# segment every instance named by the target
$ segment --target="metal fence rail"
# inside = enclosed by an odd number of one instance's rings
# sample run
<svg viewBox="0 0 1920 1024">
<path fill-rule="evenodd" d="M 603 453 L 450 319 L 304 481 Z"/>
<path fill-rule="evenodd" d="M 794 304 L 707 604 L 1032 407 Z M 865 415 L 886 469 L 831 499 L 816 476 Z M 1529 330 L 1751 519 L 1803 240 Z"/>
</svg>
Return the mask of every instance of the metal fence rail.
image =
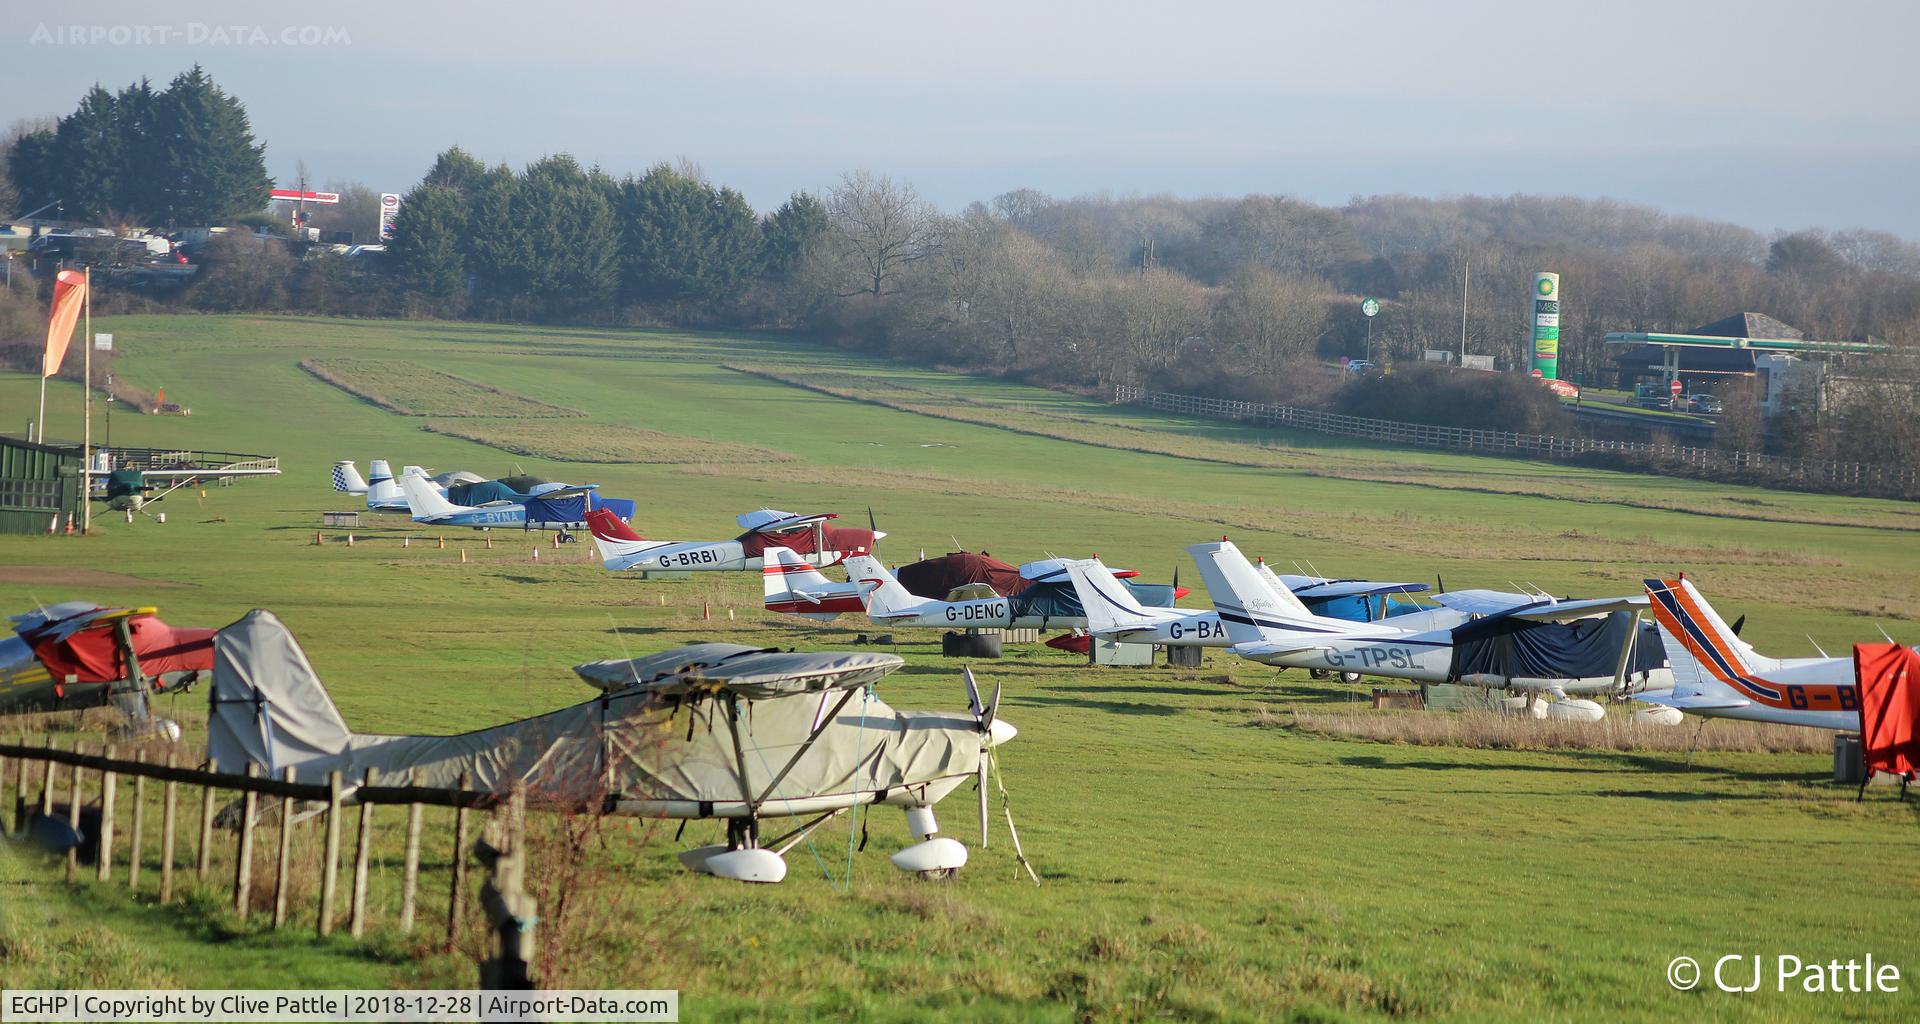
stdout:
<svg viewBox="0 0 1920 1024">
<path fill-rule="evenodd" d="M 1793 457 L 1683 445 L 1532 434 L 1439 426 L 1351 416 L 1298 407 L 1155 392 L 1133 385 L 1115 385 L 1114 402 L 1141 405 L 1159 412 L 1240 421 L 1403 445 L 1529 458 L 1560 459 L 1614 458 L 1740 481 L 1807 490 L 1843 492 L 1902 499 L 1920 499 L 1920 473 L 1910 467 Z"/>
</svg>

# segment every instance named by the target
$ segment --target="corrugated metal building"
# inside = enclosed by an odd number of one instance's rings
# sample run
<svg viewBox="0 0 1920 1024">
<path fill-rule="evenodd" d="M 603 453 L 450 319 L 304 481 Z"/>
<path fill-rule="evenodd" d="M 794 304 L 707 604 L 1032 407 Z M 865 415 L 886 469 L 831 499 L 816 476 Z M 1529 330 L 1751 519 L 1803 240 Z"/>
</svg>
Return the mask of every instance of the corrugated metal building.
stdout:
<svg viewBox="0 0 1920 1024">
<path fill-rule="evenodd" d="M 0 533 L 46 533 L 57 514 L 64 525 L 65 517 L 72 514 L 78 522 L 82 497 L 80 453 L 75 449 L 37 444 L 14 437 L 0 436 Z"/>
</svg>

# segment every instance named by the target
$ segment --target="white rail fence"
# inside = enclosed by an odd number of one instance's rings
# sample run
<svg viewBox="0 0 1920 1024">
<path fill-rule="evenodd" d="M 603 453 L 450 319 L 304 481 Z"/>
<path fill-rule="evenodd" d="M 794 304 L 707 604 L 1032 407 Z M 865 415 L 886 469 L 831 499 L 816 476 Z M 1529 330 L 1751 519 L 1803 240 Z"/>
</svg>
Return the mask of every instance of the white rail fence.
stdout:
<svg viewBox="0 0 1920 1024">
<path fill-rule="evenodd" d="M 1239 421 L 1405 445 L 1529 458 L 1601 461 L 1612 459 L 1654 467 L 1682 469 L 1701 476 L 1814 491 L 1851 493 L 1902 499 L 1920 499 L 1920 473 L 1910 468 L 1866 463 L 1791 457 L 1674 444 L 1610 440 L 1448 427 L 1351 416 L 1297 407 L 1155 392 L 1132 385 L 1115 385 L 1114 402 L 1141 405 L 1159 412 Z"/>
</svg>

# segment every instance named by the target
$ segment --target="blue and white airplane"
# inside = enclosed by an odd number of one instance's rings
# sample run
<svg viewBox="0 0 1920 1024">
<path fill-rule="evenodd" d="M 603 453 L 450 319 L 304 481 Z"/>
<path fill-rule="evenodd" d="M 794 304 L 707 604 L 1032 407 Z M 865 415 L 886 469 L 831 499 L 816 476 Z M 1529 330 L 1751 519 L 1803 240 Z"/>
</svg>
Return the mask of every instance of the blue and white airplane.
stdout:
<svg viewBox="0 0 1920 1024">
<path fill-rule="evenodd" d="M 455 505 L 422 473 L 405 473 L 400 480 L 400 486 L 413 521 L 427 525 L 489 529 L 499 527 L 518 527 L 524 530 L 555 530 L 566 539 L 572 530 L 585 527 L 590 495 L 598 485 L 558 486 L 521 500 L 489 502 L 478 506 Z"/>
<path fill-rule="evenodd" d="M 369 511 L 407 513 L 409 509 L 403 493 L 386 460 L 371 460 L 369 468 L 371 480 L 361 478 L 354 460 L 340 460 L 333 465 L 331 480 L 333 489 L 338 492 L 364 496 Z M 429 481 L 444 498 L 452 485 L 484 482 L 484 478 L 471 472 L 455 471 L 429 477 Z M 418 474 L 427 477 L 426 470 L 417 466 L 407 466 L 402 475 Z"/>
</svg>

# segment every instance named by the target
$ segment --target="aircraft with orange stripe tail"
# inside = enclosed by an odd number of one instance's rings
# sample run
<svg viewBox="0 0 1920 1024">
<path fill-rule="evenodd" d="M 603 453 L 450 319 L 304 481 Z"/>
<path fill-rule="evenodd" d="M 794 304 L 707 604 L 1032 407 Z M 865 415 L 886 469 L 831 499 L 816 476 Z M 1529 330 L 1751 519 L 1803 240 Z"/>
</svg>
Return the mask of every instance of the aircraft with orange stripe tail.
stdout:
<svg viewBox="0 0 1920 1024">
<path fill-rule="evenodd" d="M 1851 657 L 1767 658 L 1739 638 L 1683 574 L 1675 580 L 1644 580 L 1651 609 L 1666 650 L 1675 686 L 1671 690 L 1638 692 L 1634 699 L 1696 715 L 1840 730 L 1858 730 L 1861 724 L 1854 666 Z"/>
</svg>

